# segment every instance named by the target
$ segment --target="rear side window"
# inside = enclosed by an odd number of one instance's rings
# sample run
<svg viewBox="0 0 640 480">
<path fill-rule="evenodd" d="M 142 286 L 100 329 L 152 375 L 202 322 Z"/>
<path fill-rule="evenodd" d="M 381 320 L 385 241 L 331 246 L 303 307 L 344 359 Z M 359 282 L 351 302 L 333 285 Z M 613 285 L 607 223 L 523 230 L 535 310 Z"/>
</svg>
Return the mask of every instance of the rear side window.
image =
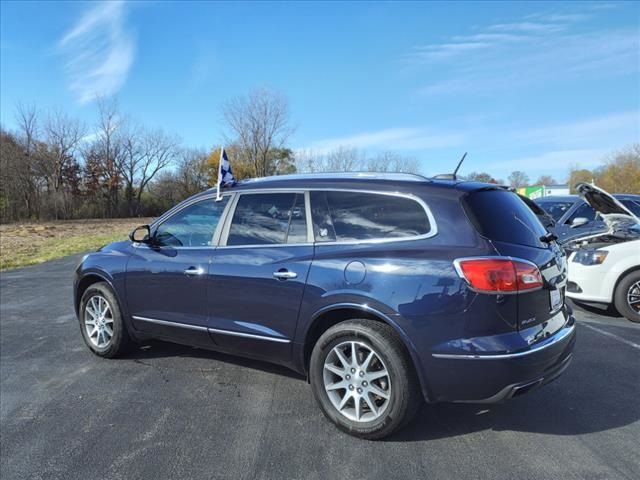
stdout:
<svg viewBox="0 0 640 480">
<path fill-rule="evenodd" d="M 427 234 L 431 227 L 425 209 L 416 201 L 406 198 L 396 196 L 370 193 L 330 191 L 331 192 L 311 192 L 311 203 L 314 234 L 316 242 L 339 241 L 358 241 L 378 239 L 405 238 Z"/>
<path fill-rule="evenodd" d="M 307 230 L 304 195 L 295 193 L 276 193 L 274 194 L 244 194 L 240 196 L 232 220 L 226 245 L 230 246 L 299 243 L 307 242 Z"/>
<path fill-rule="evenodd" d="M 514 193 L 506 190 L 482 190 L 470 193 L 464 198 L 463 203 L 466 212 L 470 220 L 481 235 L 492 240 L 518 244 L 537 247 L 543 246 L 539 238 L 547 233 L 545 229 L 531 209 Z"/>
</svg>

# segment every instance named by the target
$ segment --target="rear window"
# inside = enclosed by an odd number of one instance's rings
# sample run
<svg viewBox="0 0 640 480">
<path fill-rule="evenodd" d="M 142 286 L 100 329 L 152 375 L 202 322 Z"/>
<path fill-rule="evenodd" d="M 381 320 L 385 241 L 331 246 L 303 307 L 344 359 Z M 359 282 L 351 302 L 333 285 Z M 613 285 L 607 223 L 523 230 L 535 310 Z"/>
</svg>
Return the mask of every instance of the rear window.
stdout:
<svg viewBox="0 0 640 480">
<path fill-rule="evenodd" d="M 396 238 L 407 238 L 427 234 L 431 228 L 425 209 L 417 202 L 409 198 L 371 193 L 330 191 L 331 192 L 315 192 L 311 193 L 311 205 L 315 240 L 319 242 L 336 241 L 355 241 Z"/>
<path fill-rule="evenodd" d="M 492 240 L 536 247 L 544 247 L 539 238 L 547 233 L 545 229 L 531 209 L 514 193 L 506 190 L 482 190 L 469 193 L 463 201 L 464 208 L 470 220 L 481 235 Z"/>
</svg>

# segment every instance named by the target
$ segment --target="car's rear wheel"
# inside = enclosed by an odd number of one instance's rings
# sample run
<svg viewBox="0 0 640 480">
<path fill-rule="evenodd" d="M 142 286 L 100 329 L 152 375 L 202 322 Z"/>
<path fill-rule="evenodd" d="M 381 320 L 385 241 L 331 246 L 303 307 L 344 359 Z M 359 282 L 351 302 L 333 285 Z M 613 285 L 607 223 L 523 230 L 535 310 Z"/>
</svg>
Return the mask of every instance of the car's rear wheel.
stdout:
<svg viewBox="0 0 640 480">
<path fill-rule="evenodd" d="M 614 300 L 615 306 L 619 313 L 632 322 L 640 323 L 640 271 L 634 271 L 622 278 L 617 287 L 614 296 Z"/>
<path fill-rule="evenodd" d="M 342 430 L 359 437 L 371 439 L 383 438 L 405 425 L 416 413 L 421 403 L 420 389 L 411 360 L 404 346 L 392 328 L 380 322 L 369 320 L 350 320 L 331 327 L 320 337 L 313 349 L 310 364 L 310 380 L 315 398 L 324 414 Z"/>
<path fill-rule="evenodd" d="M 79 311 L 79 318 L 82 335 L 85 342 L 92 352 L 101 357 L 111 358 L 122 354 L 129 346 L 131 341 L 122 318 L 121 312 L 116 297 L 107 283 L 99 282 L 89 286 L 82 296 Z"/>
</svg>

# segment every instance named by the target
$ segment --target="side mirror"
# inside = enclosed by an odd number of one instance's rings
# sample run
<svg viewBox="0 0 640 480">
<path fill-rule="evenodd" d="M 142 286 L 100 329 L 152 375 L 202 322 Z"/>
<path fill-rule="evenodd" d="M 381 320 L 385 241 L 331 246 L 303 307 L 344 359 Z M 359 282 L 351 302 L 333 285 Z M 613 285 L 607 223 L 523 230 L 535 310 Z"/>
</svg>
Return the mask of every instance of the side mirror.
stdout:
<svg viewBox="0 0 640 480">
<path fill-rule="evenodd" d="M 571 228 L 575 228 L 580 227 L 585 225 L 590 222 L 587 218 L 581 217 L 576 217 L 571 223 Z"/>
<path fill-rule="evenodd" d="M 130 241 L 138 243 L 151 243 L 151 233 L 149 225 L 143 225 L 135 228 L 129 235 Z"/>
</svg>

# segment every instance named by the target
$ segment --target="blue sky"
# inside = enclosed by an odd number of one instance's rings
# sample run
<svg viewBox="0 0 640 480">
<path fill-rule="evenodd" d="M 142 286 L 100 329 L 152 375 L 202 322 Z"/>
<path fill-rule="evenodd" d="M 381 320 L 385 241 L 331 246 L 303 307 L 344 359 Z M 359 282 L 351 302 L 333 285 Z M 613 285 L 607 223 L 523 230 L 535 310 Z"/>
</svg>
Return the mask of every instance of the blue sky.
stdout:
<svg viewBox="0 0 640 480">
<path fill-rule="evenodd" d="M 518 168 L 534 178 L 546 172 L 563 181 L 570 166 L 596 167 L 607 153 L 640 140 L 640 4 L 628 2 L 448 3 L 328 3 L 111 2 L 2 2 L 0 14 L 0 119 L 4 127 L 13 128 L 16 102 L 37 105 L 40 109 L 60 108 L 92 125 L 96 117 L 95 93 L 117 96 L 121 108 L 137 121 L 178 134 L 188 146 L 209 147 L 221 141 L 223 127 L 218 109 L 225 100 L 260 86 L 276 89 L 288 96 L 295 132 L 289 142 L 294 149 L 325 151 L 340 146 L 353 146 L 370 153 L 389 149 L 418 158 L 424 175 L 450 171 L 464 151 L 469 152 L 464 171 L 487 171 L 502 179 Z"/>
</svg>

